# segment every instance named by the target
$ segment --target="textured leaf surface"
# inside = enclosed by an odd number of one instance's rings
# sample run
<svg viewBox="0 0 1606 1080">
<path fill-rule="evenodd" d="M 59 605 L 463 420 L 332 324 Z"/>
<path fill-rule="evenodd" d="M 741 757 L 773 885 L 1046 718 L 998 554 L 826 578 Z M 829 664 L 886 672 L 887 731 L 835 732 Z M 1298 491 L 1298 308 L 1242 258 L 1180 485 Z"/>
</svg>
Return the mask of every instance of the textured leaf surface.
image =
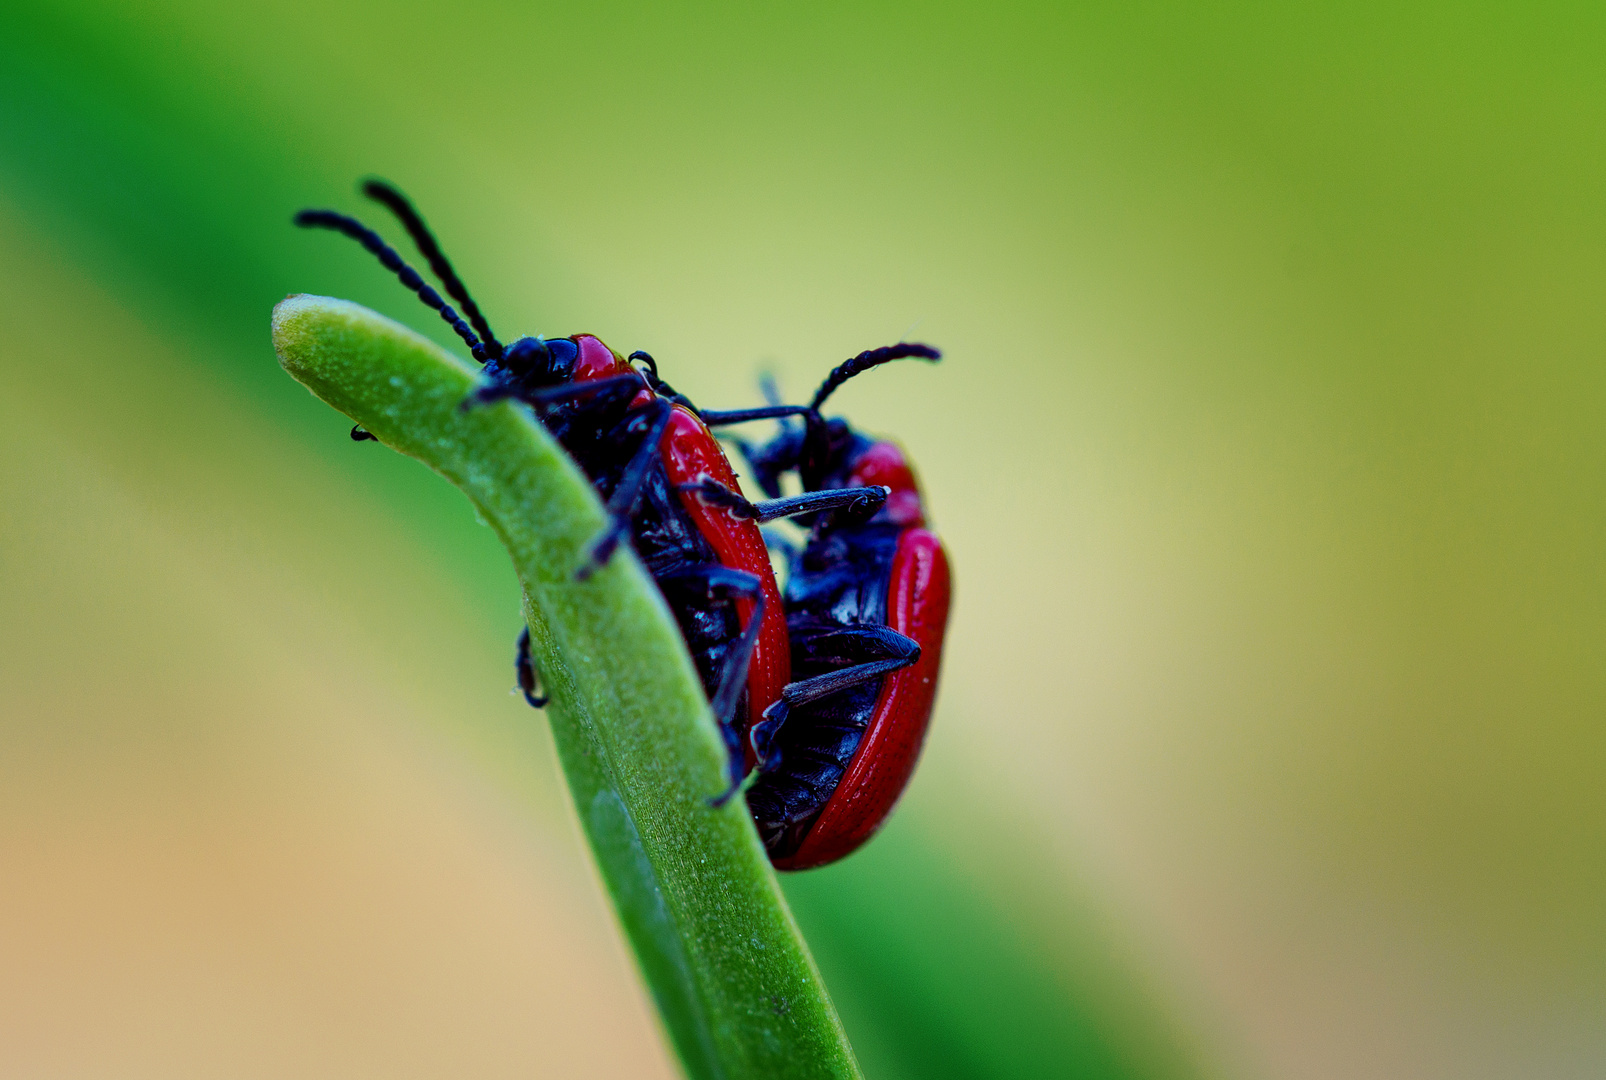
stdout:
<svg viewBox="0 0 1606 1080">
<path fill-rule="evenodd" d="M 319 398 L 350 417 L 386 445 L 423 462 L 458 486 L 504 542 L 525 590 L 525 610 L 544 687 L 552 700 L 547 713 L 580 820 L 667 1030 L 689 1073 L 696 1077 L 856 1077 L 852 1053 L 739 799 L 716 812 L 705 799 L 721 787 L 721 749 L 701 686 L 670 614 L 650 578 L 627 548 L 586 582 L 572 574 L 605 517 L 581 470 L 522 407 L 506 404 L 464 412 L 458 407 L 477 379 L 477 370 L 406 328 L 350 302 L 305 295 L 288 298 L 274 309 L 273 338 L 282 366 Z"/>
</svg>

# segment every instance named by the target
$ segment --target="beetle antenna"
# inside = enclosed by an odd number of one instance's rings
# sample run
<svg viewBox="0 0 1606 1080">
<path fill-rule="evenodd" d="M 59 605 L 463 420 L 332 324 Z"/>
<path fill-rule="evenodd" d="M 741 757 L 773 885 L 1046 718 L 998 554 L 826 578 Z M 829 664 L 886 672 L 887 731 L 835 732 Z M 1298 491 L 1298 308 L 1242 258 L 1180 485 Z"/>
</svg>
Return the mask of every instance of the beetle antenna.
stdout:
<svg viewBox="0 0 1606 1080">
<path fill-rule="evenodd" d="M 781 406 L 783 402 L 777 379 L 772 371 L 765 370 L 758 378 L 758 384 L 760 392 L 769 406 Z"/>
<path fill-rule="evenodd" d="M 459 302 L 466 317 L 484 340 L 486 350 L 492 358 L 501 359 L 505 349 L 497 339 L 481 311 L 439 246 L 433 235 L 407 198 L 394 186 L 378 178 L 370 178 L 363 183 L 362 192 L 368 197 L 386 206 L 405 227 L 420 252 L 427 260 L 434 274 L 451 297 Z"/>
<path fill-rule="evenodd" d="M 295 216 L 295 224 L 307 228 L 323 228 L 339 232 L 355 240 L 377 257 L 385 267 L 395 273 L 404 286 L 415 292 L 423 303 L 437 311 L 467 345 L 475 359 L 483 363 L 488 357 L 487 351 L 468 324 L 379 236 L 356 219 L 331 210 L 303 210 Z"/>
<path fill-rule="evenodd" d="M 784 405 L 778 381 L 773 371 L 764 371 L 759 377 L 758 381 L 760 392 L 769 407 L 776 408 Z M 793 431 L 792 417 L 788 416 L 782 416 L 777 418 L 780 433 L 789 434 Z"/>
<path fill-rule="evenodd" d="M 826 399 L 848 379 L 891 361 L 904 358 L 919 358 L 934 361 L 941 359 L 941 353 L 936 349 L 923 344 L 911 343 L 901 343 L 864 351 L 833 369 L 816 392 L 810 406 L 817 413 Z"/>
</svg>

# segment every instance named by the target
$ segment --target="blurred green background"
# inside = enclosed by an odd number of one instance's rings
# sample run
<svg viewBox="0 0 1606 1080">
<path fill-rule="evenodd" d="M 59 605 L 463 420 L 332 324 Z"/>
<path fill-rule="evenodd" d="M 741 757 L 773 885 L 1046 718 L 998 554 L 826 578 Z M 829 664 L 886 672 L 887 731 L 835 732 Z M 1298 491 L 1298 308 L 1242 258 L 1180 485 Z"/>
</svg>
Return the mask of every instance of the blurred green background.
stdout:
<svg viewBox="0 0 1606 1080">
<path fill-rule="evenodd" d="M 343 422 L 278 371 L 267 339 L 270 306 L 290 291 L 347 296 L 446 340 L 443 328 L 351 243 L 288 225 L 305 204 L 361 210 L 353 182 L 379 173 L 413 194 L 501 334 L 595 332 L 621 350 L 650 349 L 675 384 L 708 405 L 752 404 L 764 369 L 799 393 L 842 357 L 907 336 L 942 346 L 945 363 L 882 371 L 841 391 L 838 408 L 911 448 L 959 575 L 943 694 L 922 769 L 890 827 L 857 857 L 784 882 L 869 1077 L 1593 1078 L 1606 1070 L 1606 171 L 1606 15 L 1582 5 L 627 6 L 10 1 L 0 12 L 0 891 L 0 1073 L 9 1076 L 668 1076 L 674 1072 L 583 851 L 541 719 L 507 695 L 518 594 L 504 555 L 454 491 L 411 461 L 347 441 Z"/>
</svg>

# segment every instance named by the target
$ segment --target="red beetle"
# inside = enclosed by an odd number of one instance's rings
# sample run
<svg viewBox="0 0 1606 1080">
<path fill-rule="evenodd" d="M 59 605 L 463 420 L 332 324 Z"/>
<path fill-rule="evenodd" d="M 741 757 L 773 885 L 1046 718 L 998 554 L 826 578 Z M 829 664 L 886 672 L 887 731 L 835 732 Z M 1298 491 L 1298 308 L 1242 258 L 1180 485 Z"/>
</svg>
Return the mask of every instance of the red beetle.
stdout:
<svg viewBox="0 0 1606 1080">
<path fill-rule="evenodd" d="M 753 728 L 749 739 L 760 761 L 760 774 L 747 792 L 748 803 L 773 864 L 782 869 L 804 869 L 834 862 L 860 847 L 884 822 L 912 776 L 932 713 L 951 596 L 949 564 L 940 540 L 927 528 L 919 485 L 902 451 L 894 442 L 873 440 L 851 430 L 844 420 L 822 421 L 817 408 L 841 380 L 843 369 L 858 364 L 860 370 L 903 354 L 936 359 L 934 350 L 911 345 L 864 354 L 835 371 L 807 410 L 753 410 L 776 416 L 803 411 L 809 421 L 803 433 L 786 433 L 766 447 L 747 450 L 761 484 L 774 493 L 779 474 L 797 467 L 808 485 L 819 489 L 884 486 L 890 493 L 883 507 L 868 521 L 839 514 L 820 518 L 805 549 L 794 560 L 785 592 L 793 671 L 799 676 Z M 742 499 L 704 484 L 701 496 L 741 511 Z"/>
<path fill-rule="evenodd" d="M 725 455 L 692 405 L 660 380 L 651 357 L 640 352 L 624 359 L 591 334 L 549 339 L 528 336 L 502 346 L 413 207 L 390 185 L 370 180 L 363 191 L 392 210 L 403 223 L 449 295 L 462 305 L 466 321 L 375 233 L 355 219 L 333 211 L 305 210 L 295 218 L 301 226 L 333 229 L 360 242 L 453 328 L 484 366 L 485 382 L 470 402 L 514 399 L 526 402 L 586 473 L 606 503 L 610 520 L 578 572 L 583 578 L 606 562 L 619 543 L 627 537 L 669 602 L 731 752 L 730 795 L 757 759 L 749 749 L 751 721 L 780 699 L 790 676 L 790 652 L 783 608 L 766 547 L 756 522 L 843 507 L 864 516 L 880 506 L 886 495 L 879 487 L 817 492 L 751 505 L 747 517 L 736 518 L 685 489 L 704 483 L 735 491 L 736 480 Z M 531 705 L 541 707 L 527 629 L 520 634 L 517 663 L 519 683 Z M 638 370 L 630 360 L 643 359 L 648 370 Z M 358 428 L 352 438 L 369 437 Z"/>
</svg>

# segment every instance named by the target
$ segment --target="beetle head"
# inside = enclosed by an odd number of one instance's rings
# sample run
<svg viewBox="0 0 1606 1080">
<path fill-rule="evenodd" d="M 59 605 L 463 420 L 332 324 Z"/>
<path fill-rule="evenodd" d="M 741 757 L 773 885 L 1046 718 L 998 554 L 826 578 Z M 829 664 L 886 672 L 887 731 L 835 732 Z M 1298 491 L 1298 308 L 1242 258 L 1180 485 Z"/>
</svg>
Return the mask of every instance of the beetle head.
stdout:
<svg viewBox="0 0 1606 1080">
<path fill-rule="evenodd" d="M 487 363 L 487 375 L 501 374 L 530 390 L 560 385 L 572 379 L 580 349 L 573 340 L 566 338 L 544 339 L 538 336 L 524 336 L 508 345 L 501 359 Z"/>
</svg>

